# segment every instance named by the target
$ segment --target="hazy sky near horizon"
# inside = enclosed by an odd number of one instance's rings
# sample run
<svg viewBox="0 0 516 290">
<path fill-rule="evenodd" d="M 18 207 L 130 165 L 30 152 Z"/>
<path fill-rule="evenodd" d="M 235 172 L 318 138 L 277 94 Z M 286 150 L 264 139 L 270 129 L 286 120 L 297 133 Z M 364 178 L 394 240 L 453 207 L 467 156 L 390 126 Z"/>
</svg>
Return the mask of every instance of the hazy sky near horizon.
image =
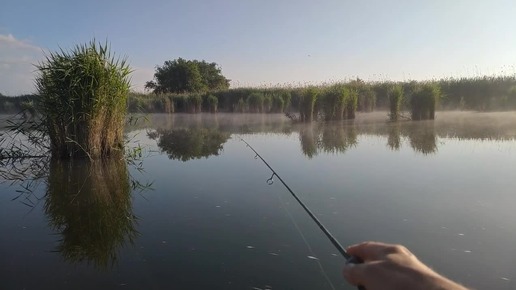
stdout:
<svg viewBox="0 0 516 290">
<path fill-rule="evenodd" d="M 95 38 L 100 41 L 108 40 L 116 55 L 127 56 L 133 68 L 132 83 L 134 90 L 142 91 L 144 82 L 152 79 L 155 66 L 176 58 L 201 59 L 219 64 L 224 75 L 231 79 L 231 86 L 319 83 L 359 77 L 366 80 L 394 80 L 423 79 L 516 73 L 516 0 L 431 0 L 425 1 L 403 0 L 396 1 L 374 0 L 355 1 L 341 0 L 219 0 L 190 0 L 174 1 L 160 0 L 136 1 L 132 0 L 88 1 L 49 0 L 45 1 L 2 0 L 0 7 L 0 94 L 11 95 L 34 92 L 35 64 L 42 60 L 44 53 L 61 48 L 67 49 Z"/>
</svg>

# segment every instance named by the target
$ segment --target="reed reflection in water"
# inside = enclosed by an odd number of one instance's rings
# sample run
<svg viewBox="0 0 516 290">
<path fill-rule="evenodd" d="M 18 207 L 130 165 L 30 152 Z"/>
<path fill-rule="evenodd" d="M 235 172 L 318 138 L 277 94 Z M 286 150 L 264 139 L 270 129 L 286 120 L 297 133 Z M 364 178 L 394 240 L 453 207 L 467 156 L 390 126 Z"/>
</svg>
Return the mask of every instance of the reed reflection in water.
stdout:
<svg viewBox="0 0 516 290">
<path fill-rule="evenodd" d="M 138 234 L 136 228 L 137 218 L 132 212 L 130 177 L 124 158 L 111 158 L 103 160 L 73 160 L 69 161 L 57 160 L 51 160 L 47 191 L 44 209 L 52 228 L 61 235 L 56 249 L 66 261 L 74 263 L 85 261 L 99 267 L 104 268 L 112 266 L 116 263 L 118 251 L 126 244 L 131 244 Z"/>
</svg>

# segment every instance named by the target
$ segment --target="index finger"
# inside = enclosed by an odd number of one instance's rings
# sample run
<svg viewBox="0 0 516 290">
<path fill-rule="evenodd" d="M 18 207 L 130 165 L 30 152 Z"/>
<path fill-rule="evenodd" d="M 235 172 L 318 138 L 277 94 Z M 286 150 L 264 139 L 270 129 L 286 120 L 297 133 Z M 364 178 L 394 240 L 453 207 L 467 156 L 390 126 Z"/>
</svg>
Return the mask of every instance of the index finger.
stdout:
<svg viewBox="0 0 516 290">
<path fill-rule="evenodd" d="M 388 254 L 396 252 L 397 245 L 369 241 L 365 242 L 359 244 L 353 245 L 347 248 L 347 252 L 353 256 L 356 256 L 360 258 L 365 262 L 369 261 L 380 260 L 384 258 Z"/>
</svg>

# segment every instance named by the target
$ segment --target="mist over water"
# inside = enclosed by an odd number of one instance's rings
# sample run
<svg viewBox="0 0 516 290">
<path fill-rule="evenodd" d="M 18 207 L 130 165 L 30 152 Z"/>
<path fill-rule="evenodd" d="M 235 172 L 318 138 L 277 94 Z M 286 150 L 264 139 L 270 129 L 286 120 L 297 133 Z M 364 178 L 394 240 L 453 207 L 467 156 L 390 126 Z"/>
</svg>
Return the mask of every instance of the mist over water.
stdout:
<svg viewBox="0 0 516 290">
<path fill-rule="evenodd" d="M 50 163 L 48 177 L 29 194 L 19 196 L 19 185 L 0 184 L 0 240 L 2 289 L 38 288 L 61 289 L 121 288 L 128 289 L 355 289 L 345 283 L 341 275 L 343 259 L 278 181 L 269 186 L 266 181 L 272 174 L 237 137 L 242 137 L 262 155 L 343 245 L 369 240 L 402 243 L 439 272 L 476 289 L 515 289 L 516 269 L 515 189 L 516 185 L 516 113 L 437 112 L 435 121 L 388 123 L 387 112 L 358 114 L 355 121 L 304 124 L 293 123 L 283 115 L 241 114 L 156 114 L 148 116 L 149 122 L 126 128 L 126 133 L 132 140 L 130 144 L 140 144 L 149 155 L 143 162 L 144 173 L 119 162 L 83 166 L 79 163 Z M 139 192 L 129 190 L 132 180 L 153 181 L 152 190 Z"/>
</svg>

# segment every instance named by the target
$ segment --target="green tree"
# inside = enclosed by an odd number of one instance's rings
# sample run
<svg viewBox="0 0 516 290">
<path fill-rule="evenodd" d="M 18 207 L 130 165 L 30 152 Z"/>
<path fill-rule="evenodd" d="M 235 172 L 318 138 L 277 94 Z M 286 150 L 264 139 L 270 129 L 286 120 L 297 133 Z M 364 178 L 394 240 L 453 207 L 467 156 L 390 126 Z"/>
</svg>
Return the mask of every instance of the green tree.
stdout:
<svg viewBox="0 0 516 290">
<path fill-rule="evenodd" d="M 147 82 L 144 88 L 151 90 L 155 93 L 199 93 L 209 91 L 225 89 L 229 88 L 229 80 L 222 75 L 221 70 L 216 63 L 209 63 L 205 61 L 191 60 L 187 60 L 179 58 L 171 61 L 165 61 L 164 66 L 157 66 L 153 80 Z"/>
<path fill-rule="evenodd" d="M 200 61 L 194 60 L 193 63 L 197 65 L 202 78 L 203 84 L 207 87 L 209 91 L 220 90 L 224 90 L 229 88 L 229 79 L 225 78 L 222 74 L 220 68 L 215 62 L 209 63 L 205 61 Z"/>
</svg>

